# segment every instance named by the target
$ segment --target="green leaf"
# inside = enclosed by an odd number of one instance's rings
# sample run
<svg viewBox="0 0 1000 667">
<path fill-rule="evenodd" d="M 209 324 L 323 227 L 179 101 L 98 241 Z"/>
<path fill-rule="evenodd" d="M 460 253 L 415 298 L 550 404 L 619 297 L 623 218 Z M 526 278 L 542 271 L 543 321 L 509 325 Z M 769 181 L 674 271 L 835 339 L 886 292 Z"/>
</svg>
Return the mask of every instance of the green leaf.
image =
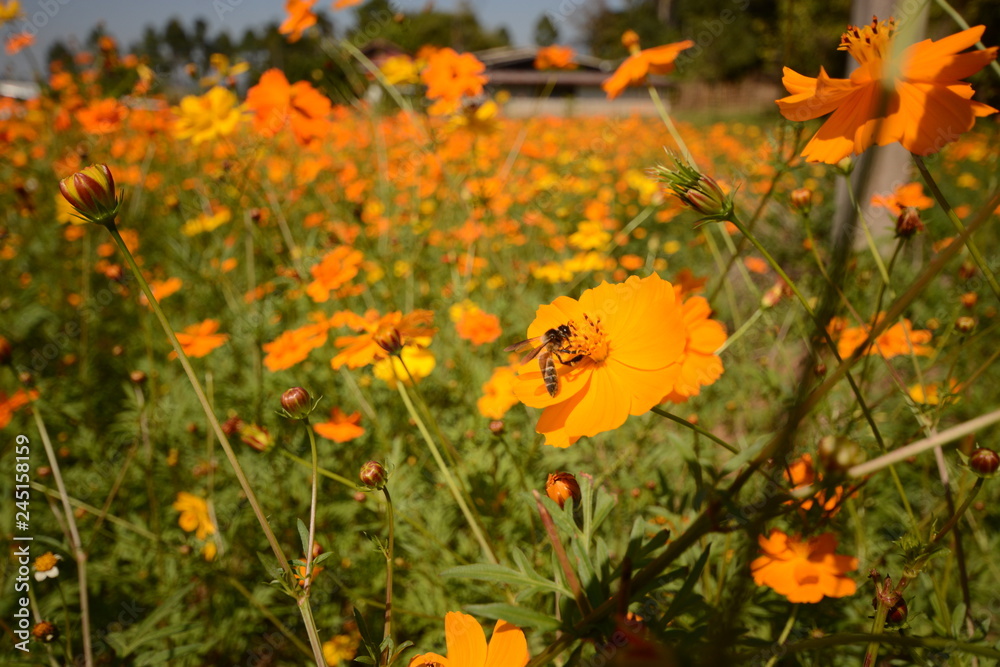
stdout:
<svg viewBox="0 0 1000 667">
<path fill-rule="evenodd" d="M 521 628 L 532 628 L 541 631 L 552 631 L 561 627 L 561 623 L 556 619 L 543 613 L 504 603 L 489 603 L 476 605 L 467 605 L 466 609 L 474 615 L 493 619 L 502 619 Z"/>
<path fill-rule="evenodd" d="M 539 587 L 557 592 L 572 597 L 572 593 L 568 588 L 559 585 L 532 572 L 520 572 L 501 565 L 485 564 L 473 564 L 446 569 L 440 573 L 442 577 L 462 578 L 508 584 L 514 586 Z"/>
<path fill-rule="evenodd" d="M 303 554 L 309 554 L 311 550 L 311 546 L 309 543 L 309 534 L 307 526 L 301 519 L 297 519 L 297 528 L 303 548 Z"/>
<path fill-rule="evenodd" d="M 712 544 L 709 543 L 692 569 L 690 573 L 678 592 L 676 594 L 662 620 L 665 624 L 682 613 L 684 610 L 693 601 L 692 596 L 692 592 L 707 562 L 711 549 Z"/>
<path fill-rule="evenodd" d="M 204 645 L 200 643 L 198 644 L 189 644 L 145 654 L 138 656 L 134 663 L 136 666 L 141 667 L 148 665 L 171 664 L 179 657 L 195 653 L 203 649 Z"/>
<path fill-rule="evenodd" d="M 353 607 L 354 615 L 362 642 L 369 654 L 373 665 L 379 658 L 378 646 L 373 640 L 366 622 L 358 607 Z"/>
<path fill-rule="evenodd" d="M 313 560 L 314 567 L 318 565 L 333 556 L 333 552 L 323 552 Z"/>
</svg>

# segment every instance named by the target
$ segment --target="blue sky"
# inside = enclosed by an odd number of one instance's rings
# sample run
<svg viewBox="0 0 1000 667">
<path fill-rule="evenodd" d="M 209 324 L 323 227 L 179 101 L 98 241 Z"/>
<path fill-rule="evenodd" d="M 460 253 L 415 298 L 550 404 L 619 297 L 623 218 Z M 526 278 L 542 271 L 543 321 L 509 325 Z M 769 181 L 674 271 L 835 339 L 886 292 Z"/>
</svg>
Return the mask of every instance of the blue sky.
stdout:
<svg viewBox="0 0 1000 667">
<path fill-rule="evenodd" d="M 224 29 L 237 39 L 248 26 L 259 26 L 284 19 L 284 0 L 21 0 L 22 10 L 37 30 L 36 45 L 32 50 L 39 61 L 43 61 L 49 45 L 58 38 L 68 42 L 74 35 L 82 41 L 97 22 L 103 21 L 107 30 L 125 46 L 138 39 L 144 26 L 148 24 L 162 25 L 172 16 L 179 16 L 188 28 L 196 17 L 204 17 L 209 24 L 209 35 Z M 484 25 L 490 27 L 507 26 L 515 44 L 532 44 L 535 24 L 543 12 L 552 12 L 558 16 L 573 14 L 586 0 L 474 0 L 468 3 Z M 353 10 L 330 11 L 331 0 L 320 0 L 316 7 L 325 9 L 340 24 L 354 16 Z M 0 51 L 0 77 L 10 64 L 23 72 L 23 56 L 11 57 Z M 429 0 L 396 0 L 397 6 L 406 11 L 418 11 L 429 5 Z M 561 20 L 561 41 L 567 42 L 576 36 L 570 21 Z M 461 0 L 433 0 L 434 8 L 453 11 Z"/>
</svg>

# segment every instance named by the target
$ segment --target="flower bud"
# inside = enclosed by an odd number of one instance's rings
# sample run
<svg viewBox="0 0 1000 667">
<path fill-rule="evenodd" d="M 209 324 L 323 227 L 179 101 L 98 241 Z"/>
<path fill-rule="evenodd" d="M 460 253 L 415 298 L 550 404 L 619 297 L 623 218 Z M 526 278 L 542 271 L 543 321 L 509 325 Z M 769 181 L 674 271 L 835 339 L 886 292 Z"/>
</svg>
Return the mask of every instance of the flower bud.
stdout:
<svg viewBox="0 0 1000 667">
<path fill-rule="evenodd" d="M 977 293 L 973 292 L 963 293 L 960 297 L 960 301 L 963 307 L 970 309 L 974 308 L 978 301 L 978 297 Z"/>
<path fill-rule="evenodd" d="M 985 448 L 979 448 L 973 452 L 969 459 L 969 467 L 976 473 L 982 476 L 993 476 L 1000 467 L 1000 457 L 995 451 Z"/>
<path fill-rule="evenodd" d="M 564 472 L 558 472 L 548 475 L 545 489 L 548 497 L 558 504 L 562 508 L 567 500 L 573 498 L 575 508 L 579 506 L 581 498 L 581 492 L 579 484 L 574 475 Z"/>
<path fill-rule="evenodd" d="M 919 211 L 913 207 L 906 207 L 901 212 L 897 220 L 895 234 L 896 238 L 907 239 L 924 230 L 924 226 L 920 218 Z"/>
<path fill-rule="evenodd" d="M 975 328 L 976 324 L 974 317 L 963 316 L 956 319 L 955 326 L 956 330 L 963 334 L 967 334 L 972 332 Z"/>
<path fill-rule="evenodd" d="M 233 414 L 221 425 L 222 430 L 227 436 L 231 436 L 240 432 L 244 426 L 243 420 L 237 415 Z"/>
<path fill-rule="evenodd" d="M 797 188 L 790 194 L 790 200 L 793 207 L 798 210 L 808 213 L 811 208 L 813 192 L 807 188 Z"/>
<path fill-rule="evenodd" d="M 240 437 L 243 442 L 254 449 L 261 452 L 267 452 L 274 446 L 275 442 L 273 438 L 269 433 L 266 428 L 258 426 L 254 424 L 244 424 L 240 430 Z"/>
<path fill-rule="evenodd" d="M 140 370 L 135 370 L 130 372 L 129 377 L 130 381 L 136 385 L 140 385 L 144 383 L 147 379 L 147 374 Z"/>
<path fill-rule="evenodd" d="M 403 347 L 402 339 L 399 331 L 393 326 L 380 326 L 377 331 L 373 334 L 373 340 L 377 345 L 390 355 L 395 355 L 400 353 Z"/>
<path fill-rule="evenodd" d="M 300 387 L 294 387 L 285 391 L 282 395 L 280 401 L 283 408 L 289 418 L 299 420 L 307 418 L 312 411 L 314 405 L 308 392 L 304 389 Z"/>
<path fill-rule="evenodd" d="M 724 221 L 732 218 L 734 207 L 732 197 L 725 194 L 717 182 L 709 176 L 701 173 L 696 168 L 677 156 L 670 154 L 675 166 L 659 165 L 653 169 L 653 177 L 660 182 L 686 205 L 704 216 L 704 220 Z"/>
<path fill-rule="evenodd" d="M 503 434 L 505 431 L 505 426 L 503 420 L 491 420 L 488 426 L 489 429 L 493 434 L 498 436 Z"/>
<path fill-rule="evenodd" d="M 13 349 L 11 344 L 7 339 L 0 335 L 0 365 L 9 364 L 12 358 Z"/>
<path fill-rule="evenodd" d="M 32 635 L 35 640 L 44 643 L 50 643 L 59 638 L 59 632 L 57 628 L 53 623 L 46 621 L 41 621 L 32 628 Z"/>
<path fill-rule="evenodd" d="M 378 461 L 370 461 L 362 466 L 359 476 L 363 484 L 371 489 L 379 490 L 385 486 L 388 478 L 388 475 L 384 467 Z"/>
<path fill-rule="evenodd" d="M 640 43 L 640 39 L 637 33 L 630 29 L 624 32 L 621 38 L 622 45 L 632 54 L 639 52 Z"/>
<path fill-rule="evenodd" d="M 106 164 L 90 166 L 60 181 L 59 187 L 63 196 L 76 210 L 80 217 L 89 222 L 103 225 L 109 228 L 114 227 L 114 219 L 122 204 L 122 198 L 117 194 L 113 176 Z"/>
<path fill-rule="evenodd" d="M 893 592 L 886 595 L 892 600 L 891 604 L 887 603 L 889 607 L 886 617 L 886 623 L 893 625 L 899 625 L 905 622 L 908 616 L 908 610 L 907 605 L 903 597 Z M 878 596 L 872 600 L 873 609 L 878 609 Z"/>
</svg>

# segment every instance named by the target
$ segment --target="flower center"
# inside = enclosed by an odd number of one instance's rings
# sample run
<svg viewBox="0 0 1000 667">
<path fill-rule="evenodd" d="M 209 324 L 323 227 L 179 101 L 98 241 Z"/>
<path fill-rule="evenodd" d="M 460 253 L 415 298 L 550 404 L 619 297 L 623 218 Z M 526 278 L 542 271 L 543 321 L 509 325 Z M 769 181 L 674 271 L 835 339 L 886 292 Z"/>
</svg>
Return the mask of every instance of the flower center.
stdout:
<svg viewBox="0 0 1000 667">
<path fill-rule="evenodd" d="M 590 358 L 596 362 L 602 362 L 608 357 L 610 346 L 599 316 L 593 319 L 585 313 L 583 323 L 576 323 L 571 321 L 568 325 L 572 334 L 566 347 L 575 355 L 582 355 Z"/>
<path fill-rule="evenodd" d="M 897 24 L 893 18 L 880 22 L 873 16 L 872 25 L 863 27 L 849 26 L 847 32 L 843 33 L 838 50 L 846 50 L 859 64 L 864 65 L 873 61 L 885 61 L 890 53 L 892 37 Z"/>
</svg>

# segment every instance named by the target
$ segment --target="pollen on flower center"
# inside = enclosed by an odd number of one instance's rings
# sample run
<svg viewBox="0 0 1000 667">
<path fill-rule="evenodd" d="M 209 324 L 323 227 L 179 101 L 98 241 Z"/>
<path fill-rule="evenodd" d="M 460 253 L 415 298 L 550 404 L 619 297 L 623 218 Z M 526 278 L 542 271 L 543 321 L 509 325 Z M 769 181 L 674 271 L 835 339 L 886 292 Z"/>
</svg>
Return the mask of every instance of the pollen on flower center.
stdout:
<svg viewBox="0 0 1000 667">
<path fill-rule="evenodd" d="M 609 341 L 606 335 L 599 316 L 593 319 L 588 315 L 584 313 L 584 321 L 578 324 L 571 321 L 568 325 L 572 332 L 567 348 L 573 355 L 582 355 L 590 358 L 597 363 L 605 360 L 609 353 Z"/>
<path fill-rule="evenodd" d="M 869 62 L 886 60 L 890 52 L 892 38 L 897 24 L 893 18 L 879 22 L 877 17 L 873 17 L 872 25 L 863 27 L 849 26 L 847 32 L 843 33 L 837 50 L 846 50 L 859 63 L 863 65 Z"/>
</svg>

